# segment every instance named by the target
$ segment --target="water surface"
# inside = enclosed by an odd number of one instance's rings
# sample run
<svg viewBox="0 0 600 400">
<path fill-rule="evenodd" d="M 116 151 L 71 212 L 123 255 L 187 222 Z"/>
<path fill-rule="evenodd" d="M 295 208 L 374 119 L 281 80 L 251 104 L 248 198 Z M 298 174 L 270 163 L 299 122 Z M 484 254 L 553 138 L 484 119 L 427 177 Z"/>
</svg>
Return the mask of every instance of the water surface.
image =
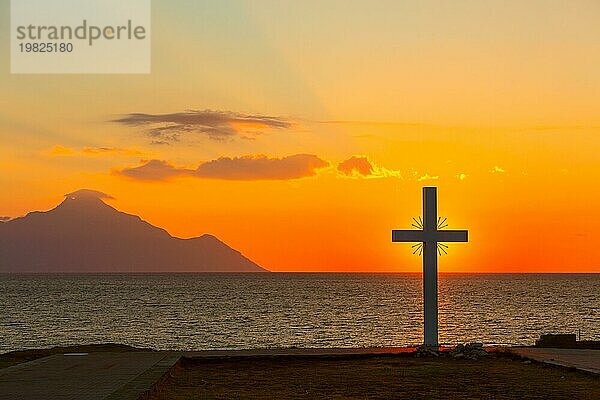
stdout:
<svg viewBox="0 0 600 400">
<path fill-rule="evenodd" d="M 108 275 L 0 275 L 0 352 L 20 349 L 79 344 L 113 342 L 145 347 L 188 350 L 287 347 L 351 347 L 416 345 L 422 341 L 422 292 L 420 274 L 277 274 L 130 274 Z M 581 333 L 582 339 L 600 340 L 600 274 L 441 274 L 439 286 L 440 318 L 440 342 L 447 344 L 476 341 L 492 344 L 531 344 L 542 333 L 552 332 Z"/>
</svg>

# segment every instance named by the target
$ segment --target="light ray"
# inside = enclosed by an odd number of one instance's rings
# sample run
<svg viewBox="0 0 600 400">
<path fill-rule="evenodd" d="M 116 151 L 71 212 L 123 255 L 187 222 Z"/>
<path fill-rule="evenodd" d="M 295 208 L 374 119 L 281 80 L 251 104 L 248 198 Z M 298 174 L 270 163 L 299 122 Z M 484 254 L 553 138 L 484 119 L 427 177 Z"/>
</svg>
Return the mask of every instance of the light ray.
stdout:
<svg viewBox="0 0 600 400">
<path fill-rule="evenodd" d="M 442 217 L 438 217 L 438 221 L 437 228 L 440 229 L 446 228 L 449 225 L 446 223 L 447 219 L 445 216 L 442 220 Z"/>
<path fill-rule="evenodd" d="M 418 221 L 415 217 L 412 218 L 415 223 L 416 224 L 412 224 L 412 226 L 417 228 L 419 229 L 423 229 L 422 221 L 421 223 L 419 220 L 420 220 L 420 216 Z"/>
<path fill-rule="evenodd" d="M 446 256 L 448 253 L 444 247 L 441 243 L 438 243 L 437 249 L 440 256 L 442 255 L 442 251 Z M 446 246 L 445 246 L 446 248 L 448 247 Z"/>
<path fill-rule="evenodd" d="M 415 253 L 419 252 L 419 256 L 421 255 L 423 247 L 423 244 L 421 243 L 419 243 L 413 246 L 414 250 L 412 254 L 417 254 Z"/>
</svg>

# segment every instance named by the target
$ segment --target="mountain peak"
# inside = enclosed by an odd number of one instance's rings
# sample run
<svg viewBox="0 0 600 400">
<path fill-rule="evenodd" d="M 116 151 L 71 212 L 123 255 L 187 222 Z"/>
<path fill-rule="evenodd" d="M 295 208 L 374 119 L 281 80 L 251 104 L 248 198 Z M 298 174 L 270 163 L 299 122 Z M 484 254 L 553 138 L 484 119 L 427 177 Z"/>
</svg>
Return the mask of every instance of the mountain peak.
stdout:
<svg viewBox="0 0 600 400">
<path fill-rule="evenodd" d="M 71 193 L 65 194 L 65 198 L 71 200 L 87 199 L 91 199 L 108 200 L 115 198 L 105 193 L 99 191 L 88 189 L 81 189 Z"/>
<path fill-rule="evenodd" d="M 266 272 L 262 268 L 212 235 L 204 235 L 196 238 L 184 239 L 173 237 L 164 229 L 154 226 L 135 215 L 124 213 L 103 201 L 113 198 L 106 193 L 87 189 L 83 189 L 67 194 L 60 205 L 48 211 L 30 213 L 25 216 L 0 224 L 0 272 L 217 272 Z"/>
<path fill-rule="evenodd" d="M 64 200 L 52 211 L 61 213 L 68 212 L 73 212 L 87 214 L 91 216 L 96 213 L 98 217 L 106 216 L 106 213 L 118 213 L 118 211 L 104 201 L 114 199 L 113 197 L 103 192 L 89 189 L 82 189 L 64 195 Z"/>
</svg>

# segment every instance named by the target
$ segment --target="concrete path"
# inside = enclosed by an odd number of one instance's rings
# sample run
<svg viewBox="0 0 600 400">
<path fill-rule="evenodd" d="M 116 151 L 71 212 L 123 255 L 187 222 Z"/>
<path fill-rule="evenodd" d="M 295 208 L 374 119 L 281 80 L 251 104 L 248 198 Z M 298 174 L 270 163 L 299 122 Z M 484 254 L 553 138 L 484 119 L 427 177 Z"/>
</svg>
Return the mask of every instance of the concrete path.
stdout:
<svg viewBox="0 0 600 400">
<path fill-rule="evenodd" d="M 51 400 L 55 399 L 66 400 L 99 400 L 128 399 L 137 400 L 141 394 L 151 389 L 169 370 L 180 358 L 181 353 L 163 352 L 133 352 L 121 353 L 100 352 L 96 353 L 79 353 L 51 356 L 6 368 L 0 370 L 0 400 Z"/>
<path fill-rule="evenodd" d="M 516 347 L 510 349 L 510 351 L 521 356 L 544 363 L 574 368 L 584 371 L 596 374 L 600 374 L 600 350 L 582 349 L 568 349 L 546 348 L 538 348 L 526 347 L 520 348 Z"/>
</svg>

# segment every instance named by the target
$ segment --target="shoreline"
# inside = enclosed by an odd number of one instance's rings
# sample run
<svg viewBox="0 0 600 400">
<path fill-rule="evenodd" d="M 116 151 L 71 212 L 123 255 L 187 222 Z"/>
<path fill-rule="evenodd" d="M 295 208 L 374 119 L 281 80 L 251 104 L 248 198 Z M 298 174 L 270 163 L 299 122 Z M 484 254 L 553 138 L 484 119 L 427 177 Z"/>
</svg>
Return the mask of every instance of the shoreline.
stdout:
<svg viewBox="0 0 600 400">
<path fill-rule="evenodd" d="M 74 346 L 61 346 L 49 348 L 20 350 L 0 354 L 0 370 L 44 358 L 59 355 L 72 356 L 86 356 L 90 354 L 103 354 L 150 353 L 175 355 L 182 360 L 194 361 L 211 360 L 263 360 L 310 359 L 314 360 L 343 359 L 347 360 L 386 357 L 419 358 L 435 357 L 441 359 L 455 359 L 462 358 L 482 361 L 498 358 L 507 358 L 538 363 L 561 368 L 573 369 L 600 377 L 600 348 L 549 348 L 530 346 L 486 346 L 476 343 L 465 345 L 439 347 L 435 350 L 411 346 L 401 347 L 328 348 L 282 348 L 260 349 L 186 351 L 168 350 L 157 350 L 149 348 L 139 348 L 121 344 L 104 343 Z"/>
</svg>

